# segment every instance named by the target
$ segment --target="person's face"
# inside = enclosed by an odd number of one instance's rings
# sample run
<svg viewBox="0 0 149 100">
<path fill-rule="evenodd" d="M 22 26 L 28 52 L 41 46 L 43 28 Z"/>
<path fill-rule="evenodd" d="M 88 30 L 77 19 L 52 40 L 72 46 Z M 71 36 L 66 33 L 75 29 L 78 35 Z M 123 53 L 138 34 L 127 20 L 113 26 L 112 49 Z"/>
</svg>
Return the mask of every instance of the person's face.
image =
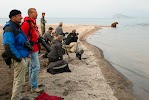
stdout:
<svg viewBox="0 0 149 100">
<path fill-rule="evenodd" d="M 19 24 L 19 22 L 20 24 L 22 19 L 23 19 L 21 14 L 18 14 L 12 17 L 12 18 L 15 22 Z"/>
<path fill-rule="evenodd" d="M 57 39 L 61 42 L 62 42 L 63 38 L 62 36 L 56 36 Z"/>
<path fill-rule="evenodd" d="M 52 34 L 55 38 L 56 37 L 56 33 L 53 32 Z"/>
<path fill-rule="evenodd" d="M 45 13 L 43 13 L 42 16 L 43 18 L 45 15 Z"/>
<path fill-rule="evenodd" d="M 62 22 L 58 25 L 63 26 L 63 23 Z"/>
<path fill-rule="evenodd" d="M 59 38 L 59 41 L 62 42 L 62 38 Z"/>
<path fill-rule="evenodd" d="M 49 30 L 49 33 L 52 33 L 53 30 Z"/>
<path fill-rule="evenodd" d="M 36 10 L 32 10 L 32 14 L 31 12 L 32 18 L 37 19 L 38 14 Z"/>
<path fill-rule="evenodd" d="M 76 34 L 76 30 L 74 30 L 71 32 Z"/>
</svg>

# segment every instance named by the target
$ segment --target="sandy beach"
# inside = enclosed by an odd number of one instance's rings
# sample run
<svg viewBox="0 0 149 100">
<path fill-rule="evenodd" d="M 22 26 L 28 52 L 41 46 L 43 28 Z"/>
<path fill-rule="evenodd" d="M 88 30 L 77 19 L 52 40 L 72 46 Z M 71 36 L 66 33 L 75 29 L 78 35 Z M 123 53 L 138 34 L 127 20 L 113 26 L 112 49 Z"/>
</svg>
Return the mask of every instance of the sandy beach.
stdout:
<svg viewBox="0 0 149 100">
<path fill-rule="evenodd" d="M 64 23 L 63 30 L 65 32 L 70 32 L 73 30 L 71 29 L 76 29 L 79 34 L 80 43 L 84 50 L 85 51 L 82 57 L 81 61 L 77 59 L 76 58 L 74 53 L 69 53 L 70 57 L 73 60 L 69 61 L 69 66 L 72 72 L 70 73 L 64 73 L 53 75 L 46 72 L 47 60 L 48 59 L 44 59 L 40 56 L 46 51 L 42 50 L 40 55 L 39 56 L 41 65 L 41 69 L 39 75 L 39 83 L 45 85 L 42 88 L 50 95 L 54 95 L 63 97 L 64 99 L 65 100 L 136 100 L 131 91 L 131 86 L 132 86 L 131 82 L 127 79 L 112 66 L 104 57 L 102 50 L 86 42 L 86 40 L 87 36 L 93 34 L 98 30 L 103 28 L 105 27 L 101 27 L 94 25 L 79 25 L 69 24 L 65 25 Z M 1 73 L 0 74 L 1 78 L 0 85 L 0 100 L 10 100 L 11 94 L 12 85 L 13 77 L 13 72 L 11 68 L 10 71 L 4 63 L 1 57 L 0 58 L 0 62 L 1 64 L 0 69 Z M 22 92 L 24 96 L 29 96 L 31 100 L 35 100 L 33 99 L 39 95 L 35 93 L 31 93 L 30 90 L 28 79 L 28 74 L 26 78 L 26 83 L 23 88 Z M 0 44 L 1 49 L 0 50 L 0 54 L 3 50 L 2 41 L 2 25 L 0 28 L 1 35 Z M 51 25 L 46 25 L 46 30 L 50 26 L 54 28 L 54 29 L 58 26 L 55 24 Z M 66 55 L 65 54 L 64 59 L 68 61 L 68 56 Z M 39 29 L 40 31 L 40 26 Z"/>
</svg>

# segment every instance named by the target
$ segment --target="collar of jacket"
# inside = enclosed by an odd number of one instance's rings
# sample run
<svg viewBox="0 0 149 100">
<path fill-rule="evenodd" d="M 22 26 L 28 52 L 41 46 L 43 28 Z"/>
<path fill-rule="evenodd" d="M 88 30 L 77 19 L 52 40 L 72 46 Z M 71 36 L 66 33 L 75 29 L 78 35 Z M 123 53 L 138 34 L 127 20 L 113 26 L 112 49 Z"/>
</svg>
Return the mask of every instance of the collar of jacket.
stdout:
<svg viewBox="0 0 149 100">
<path fill-rule="evenodd" d="M 19 29 L 20 28 L 20 24 L 15 23 L 14 21 L 10 20 L 9 23 L 13 25 L 15 27 Z"/>
<path fill-rule="evenodd" d="M 25 16 L 24 21 L 29 21 L 33 24 L 36 25 L 36 20 L 32 18 L 28 17 L 26 17 Z"/>
<path fill-rule="evenodd" d="M 58 39 L 54 39 L 51 44 L 54 44 L 58 42 L 61 43 Z"/>
</svg>

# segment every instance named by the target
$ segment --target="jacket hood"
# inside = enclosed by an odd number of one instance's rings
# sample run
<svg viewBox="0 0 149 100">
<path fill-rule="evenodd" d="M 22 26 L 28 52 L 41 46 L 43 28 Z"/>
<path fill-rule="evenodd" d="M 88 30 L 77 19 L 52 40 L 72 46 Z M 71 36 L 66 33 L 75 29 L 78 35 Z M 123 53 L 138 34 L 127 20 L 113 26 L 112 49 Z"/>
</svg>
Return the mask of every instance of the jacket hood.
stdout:
<svg viewBox="0 0 149 100">
<path fill-rule="evenodd" d="M 5 22 L 7 23 L 3 26 L 3 30 L 4 30 L 6 26 L 11 26 L 15 28 L 18 28 L 18 30 L 20 25 L 15 23 L 16 22 L 14 22 L 10 20 L 11 21 Z"/>
<path fill-rule="evenodd" d="M 3 31 L 4 30 L 6 26 L 10 25 L 9 21 L 8 23 L 7 21 L 6 23 L 3 27 Z"/>
<path fill-rule="evenodd" d="M 25 16 L 24 21 L 30 21 L 35 24 L 36 24 L 36 20 L 32 18 L 28 17 L 26 17 Z"/>
</svg>

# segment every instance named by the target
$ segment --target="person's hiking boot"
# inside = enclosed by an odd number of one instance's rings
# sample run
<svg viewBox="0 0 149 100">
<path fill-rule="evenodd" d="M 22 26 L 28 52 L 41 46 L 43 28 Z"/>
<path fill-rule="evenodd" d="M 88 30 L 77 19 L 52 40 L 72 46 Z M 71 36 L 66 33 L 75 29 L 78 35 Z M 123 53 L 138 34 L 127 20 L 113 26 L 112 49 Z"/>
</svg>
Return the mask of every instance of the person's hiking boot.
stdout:
<svg viewBox="0 0 149 100">
<path fill-rule="evenodd" d="M 65 67 L 65 72 L 71 72 L 71 70 L 69 68 L 68 63 Z"/>
<path fill-rule="evenodd" d="M 40 87 L 44 87 L 46 85 L 42 84 L 40 84 L 38 85 L 39 89 Z"/>
<path fill-rule="evenodd" d="M 76 53 L 76 57 L 80 60 L 81 60 L 81 56 L 83 56 L 79 53 Z"/>
<path fill-rule="evenodd" d="M 33 92 L 40 93 L 41 93 L 45 90 L 37 88 L 35 89 L 30 90 Z"/>
<path fill-rule="evenodd" d="M 48 58 L 46 54 L 45 54 L 41 56 L 43 57 L 41 58 Z"/>
</svg>

